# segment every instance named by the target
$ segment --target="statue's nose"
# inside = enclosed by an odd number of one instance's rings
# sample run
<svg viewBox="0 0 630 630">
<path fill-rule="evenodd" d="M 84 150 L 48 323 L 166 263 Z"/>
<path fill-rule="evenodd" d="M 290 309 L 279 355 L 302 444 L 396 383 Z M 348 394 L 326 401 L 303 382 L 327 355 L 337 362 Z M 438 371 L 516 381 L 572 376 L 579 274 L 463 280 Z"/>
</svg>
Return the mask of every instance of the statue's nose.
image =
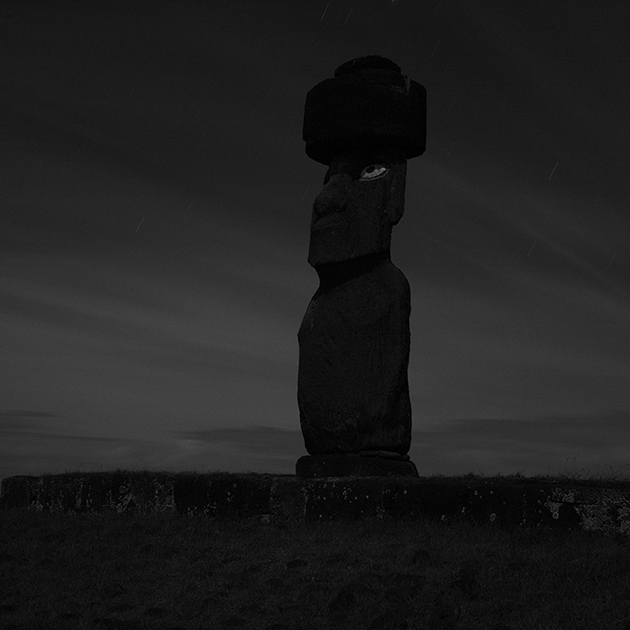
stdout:
<svg viewBox="0 0 630 630">
<path fill-rule="evenodd" d="M 333 213 L 339 213 L 344 211 L 347 205 L 348 197 L 347 184 L 351 179 L 350 175 L 344 174 L 338 174 L 331 177 L 315 200 L 313 206 L 314 211 L 318 216 L 322 216 Z"/>
</svg>

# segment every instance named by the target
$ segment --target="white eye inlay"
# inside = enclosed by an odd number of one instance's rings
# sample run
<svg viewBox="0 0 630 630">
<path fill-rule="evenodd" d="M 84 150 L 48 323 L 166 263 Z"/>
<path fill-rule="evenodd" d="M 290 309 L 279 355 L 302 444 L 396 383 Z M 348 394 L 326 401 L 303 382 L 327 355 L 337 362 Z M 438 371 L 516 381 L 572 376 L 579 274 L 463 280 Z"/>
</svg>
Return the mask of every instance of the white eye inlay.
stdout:
<svg viewBox="0 0 630 630">
<path fill-rule="evenodd" d="M 388 172 L 388 168 L 381 164 L 375 164 L 367 167 L 363 169 L 361 173 L 360 180 L 364 181 L 378 178 L 384 175 Z"/>
</svg>

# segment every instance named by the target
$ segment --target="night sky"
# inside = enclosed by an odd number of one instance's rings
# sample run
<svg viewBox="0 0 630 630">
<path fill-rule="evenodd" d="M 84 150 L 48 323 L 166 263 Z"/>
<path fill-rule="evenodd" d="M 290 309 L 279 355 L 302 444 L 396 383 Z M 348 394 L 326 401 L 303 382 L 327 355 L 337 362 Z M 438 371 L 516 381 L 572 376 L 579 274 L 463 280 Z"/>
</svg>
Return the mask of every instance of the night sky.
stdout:
<svg viewBox="0 0 630 630">
<path fill-rule="evenodd" d="M 410 380 L 414 431 L 410 454 L 421 475 L 468 473 L 630 474 L 630 219 L 629 215 L 630 7 L 627 1 L 497 0 L 232 0 L 2 2 L 0 18 L 0 477 L 82 470 L 137 469 L 291 473 L 304 450 L 297 407 L 298 327 L 319 280 L 307 261 L 311 207 L 327 168 L 307 158 L 301 135 L 305 93 L 352 58 L 376 53 L 391 59 L 428 90 L 427 153 L 408 162 L 406 210 L 392 237 L 392 261 L 407 275 L 412 293 Z"/>
</svg>

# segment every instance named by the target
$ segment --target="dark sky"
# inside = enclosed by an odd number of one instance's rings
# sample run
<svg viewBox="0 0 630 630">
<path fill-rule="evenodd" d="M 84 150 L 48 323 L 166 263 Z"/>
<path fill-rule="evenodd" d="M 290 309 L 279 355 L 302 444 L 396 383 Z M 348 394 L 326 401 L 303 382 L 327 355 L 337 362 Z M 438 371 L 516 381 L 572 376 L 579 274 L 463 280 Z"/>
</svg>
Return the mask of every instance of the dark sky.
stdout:
<svg viewBox="0 0 630 630">
<path fill-rule="evenodd" d="M 121 468 L 290 472 L 304 451 L 296 402 L 297 330 L 318 281 L 306 261 L 311 207 L 327 168 L 306 158 L 301 133 L 306 92 L 349 59 L 374 53 L 388 57 L 428 90 L 427 152 L 408 163 L 406 213 L 394 232 L 391 258 L 409 279 L 412 291 L 410 382 L 414 428 L 411 455 L 421 474 L 578 472 L 630 474 L 630 220 L 629 215 L 630 5 L 624 1 L 498 0 L 263 0 L 36 2 L 4 1 L 0 18 L 0 476 Z"/>
</svg>

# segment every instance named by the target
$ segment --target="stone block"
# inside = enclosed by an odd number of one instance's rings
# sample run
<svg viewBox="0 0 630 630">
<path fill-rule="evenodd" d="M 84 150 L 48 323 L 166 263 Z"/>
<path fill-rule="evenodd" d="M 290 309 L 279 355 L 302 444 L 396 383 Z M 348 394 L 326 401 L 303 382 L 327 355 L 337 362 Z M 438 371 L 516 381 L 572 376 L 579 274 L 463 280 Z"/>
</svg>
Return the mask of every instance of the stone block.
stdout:
<svg viewBox="0 0 630 630">
<path fill-rule="evenodd" d="M 404 149 L 407 160 L 423 154 L 426 147 L 426 90 L 422 85 L 401 74 L 399 66 L 380 56 L 369 56 L 348 62 L 337 69 L 334 78 L 324 80 L 309 91 L 306 98 L 303 128 L 303 138 L 306 143 L 305 151 L 312 160 L 328 165 L 333 156 L 349 148 L 367 148 L 377 146 L 391 146 Z"/>
<path fill-rule="evenodd" d="M 308 478 L 337 477 L 404 476 L 418 477 L 418 472 L 415 465 L 408 459 L 398 459 L 379 457 L 362 456 L 358 454 L 326 454 L 328 455 L 303 456 L 296 462 L 296 477 Z"/>
</svg>

